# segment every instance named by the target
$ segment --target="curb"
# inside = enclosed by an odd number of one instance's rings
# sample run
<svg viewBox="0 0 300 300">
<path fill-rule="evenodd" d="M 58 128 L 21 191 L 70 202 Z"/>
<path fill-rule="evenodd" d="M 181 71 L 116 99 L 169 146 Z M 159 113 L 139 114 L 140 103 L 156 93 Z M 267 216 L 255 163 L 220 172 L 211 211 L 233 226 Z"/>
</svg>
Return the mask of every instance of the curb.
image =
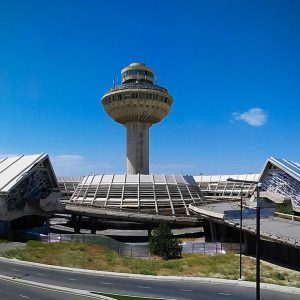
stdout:
<svg viewBox="0 0 300 300">
<path fill-rule="evenodd" d="M 100 271 L 83 269 L 66 267 L 50 265 L 32 262 L 17 260 L 19 259 L 12 259 L 0 257 L 0 261 L 4 261 L 5 262 L 44 268 L 53 269 L 72 273 L 76 273 L 87 274 L 97 276 L 107 276 L 116 277 L 131 278 L 147 280 L 174 281 L 193 282 L 215 284 L 221 284 L 254 288 L 257 284 L 254 282 L 239 280 L 220 279 L 216 278 L 195 277 L 175 276 L 161 276 L 145 275 L 126 273 L 120 273 L 104 271 Z M 283 286 L 272 284 L 264 283 L 260 283 L 261 289 L 276 291 L 284 293 L 288 293 L 293 294 L 300 295 L 300 288 Z"/>
</svg>

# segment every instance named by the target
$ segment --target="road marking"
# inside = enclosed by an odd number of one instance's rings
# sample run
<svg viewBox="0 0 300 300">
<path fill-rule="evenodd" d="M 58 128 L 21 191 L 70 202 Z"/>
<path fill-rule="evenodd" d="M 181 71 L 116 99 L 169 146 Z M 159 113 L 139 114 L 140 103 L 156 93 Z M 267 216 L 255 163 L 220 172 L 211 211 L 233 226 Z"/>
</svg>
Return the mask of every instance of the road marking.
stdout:
<svg viewBox="0 0 300 300">
<path fill-rule="evenodd" d="M 39 276 L 43 276 L 45 277 L 47 276 L 41 273 L 35 273 Z"/>
<path fill-rule="evenodd" d="M 190 289 L 180 289 L 181 291 L 188 292 L 192 292 L 192 290 Z"/>
<path fill-rule="evenodd" d="M 232 294 L 225 293 L 220 292 L 220 293 L 217 294 L 221 295 L 230 296 Z"/>
<path fill-rule="evenodd" d="M 151 288 L 148 286 L 137 286 L 140 288 L 145 288 L 143 289 Z"/>
<path fill-rule="evenodd" d="M 23 298 L 29 299 L 28 298 L 30 297 L 23 295 L 20 294 L 19 296 Z"/>
<path fill-rule="evenodd" d="M 100 282 L 100 284 L 108 285 L 112 285 L 112 283 L 108 282 Z"/>
<path fill-rule="evenodd" d="M 19 270 L 17 269 L 13 269 L 13 268 L 10 270 L 19 272 Z"/>
<path fill-rule="evenodd" d="M 76 281 L 76 279 L 72 278 L 65 278 L 68 280 L 72 281 Z"/>
</svg>

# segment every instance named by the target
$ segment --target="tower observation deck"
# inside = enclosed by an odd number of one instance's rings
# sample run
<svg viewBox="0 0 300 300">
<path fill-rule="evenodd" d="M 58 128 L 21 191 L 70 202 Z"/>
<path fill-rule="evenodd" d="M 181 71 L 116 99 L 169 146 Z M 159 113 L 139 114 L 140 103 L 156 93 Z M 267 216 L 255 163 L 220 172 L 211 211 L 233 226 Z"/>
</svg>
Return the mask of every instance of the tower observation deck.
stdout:
<svg viewBox="0 0 300 300">
<path fill-rule="evenodd" d="M 117 122 L 124 125 L 127 130 L 127 174 L 149 174 L 149 129 L 152 125 L 161 121 L 169 112 L 173 103 L 173 98 L 164 87 L 154 84 L 154 71 L 142 63 L 133 63 L 121 70 L 122 80 L 122 84 L 110 88 L 101 100 L 103 106 L 106 113 Z"/>
</svg>

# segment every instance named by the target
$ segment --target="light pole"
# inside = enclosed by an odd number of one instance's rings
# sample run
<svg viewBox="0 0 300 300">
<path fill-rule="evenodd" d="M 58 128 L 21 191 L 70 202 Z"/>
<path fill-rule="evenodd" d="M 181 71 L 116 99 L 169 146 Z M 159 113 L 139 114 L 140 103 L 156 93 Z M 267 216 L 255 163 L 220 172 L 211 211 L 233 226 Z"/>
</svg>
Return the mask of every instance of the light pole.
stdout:
<svg viewBox="0 0 300 300">
<path fill-rule="evenodd" d="M 242 279 L 242 212 L 243 206 L 242 202 L 243 198 L 242 191 L 243 193 L 243 185 L 241 189 L 240 206 L 240 237 L 239 241 L 240 241 L 239 265 L 239 271 L 240 273 L 239 278 Z M 235 182 L 237 181 L 232 178 L 228 178 L 227 181 L 231 182 Z"/>
<path fill-rule="evenodd" d="M 227 181 L 234 182 L 246 183 L 251 184 L 255 184 L 256 186 L 257 197 L 256 200 L 256 300 L 260 300 L 260 254 L 261 250 L 260 243 L 260 210 L 261 208 L 259 192 L 262 185 L 263 184 L 258 181 L 238 180 L 239 179 L 228 178 Z M 240 226 L 240 277 L 241 279 L 242 267 L 242 258 L 241 254 L 242 246 L 241 248 L 242 228 L 242 195 L 241 195 Z"/>
<path fill-rule="evenodd" d="M 259 192 L 262 185 L 259 181 L 256 186 L 257 193 L 257 197 L 256 216 L 256 300 L 260 300 L 260 256 L 261 252 L 260 233 L 260 213 L 261 205 L 259 196 Z"/>
</svg>

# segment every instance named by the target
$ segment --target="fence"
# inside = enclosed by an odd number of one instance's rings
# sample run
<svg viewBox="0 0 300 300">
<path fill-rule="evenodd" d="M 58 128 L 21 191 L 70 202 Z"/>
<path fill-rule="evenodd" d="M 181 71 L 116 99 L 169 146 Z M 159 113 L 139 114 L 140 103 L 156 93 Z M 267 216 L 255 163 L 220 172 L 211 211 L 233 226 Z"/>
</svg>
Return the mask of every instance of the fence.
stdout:
<svg viewBox="0 0 300 300">
<path fill-rule="evenodd" d="M 146 243 L 134 244 L 119 242 L 109 237 L 105 236 L 98 235 L 92 234 L 54 234 L 52 233 L 42 238 L 43 241 L 54 242 L 62 242 L 71 241 L 83 243 L 87 243 L 100 245 L 107 249 L 114 251 L 121 255 L 135 257 L 148 257 L 149 253 L 148 244 Z"/>
<path fill-rule="evenodd" d="M 195 243 L 193 242 L 187 242 L 182 244 L 183 246 L 183 252 L 190 253 L 212 254 L 222 254 L 230 252 L 237 253 L 239 253 L 240 249 L 240 244 L 238 243 L 231 243 L 211 242 L 208 243 L 204 242 Z M 244 251 L 244 244 L 242 244 L 242 251 Z"/>
<path fill-rule="evenodd" d="M 136 257 L 150 257 L 148 243 L 127 243 L 119 242 L 109 237 L 99 235 L 91 234 L 55 234 L 51 233 L 51 234 L 42 238 L 42 240 L 50 242 L 57 242 L 74 241 L 82 243 L 88 243 L 100 245 L 108 249 L 116 252 L 121 255 L 125 256 Z M 235 243 L 223 243 L 187 242 L 182 243 L 183 248 L 183 252 L 188 253 L 214 254 L 221 254 L 229 252 L 239 253 L 239 244 Z"/>
</svg>

